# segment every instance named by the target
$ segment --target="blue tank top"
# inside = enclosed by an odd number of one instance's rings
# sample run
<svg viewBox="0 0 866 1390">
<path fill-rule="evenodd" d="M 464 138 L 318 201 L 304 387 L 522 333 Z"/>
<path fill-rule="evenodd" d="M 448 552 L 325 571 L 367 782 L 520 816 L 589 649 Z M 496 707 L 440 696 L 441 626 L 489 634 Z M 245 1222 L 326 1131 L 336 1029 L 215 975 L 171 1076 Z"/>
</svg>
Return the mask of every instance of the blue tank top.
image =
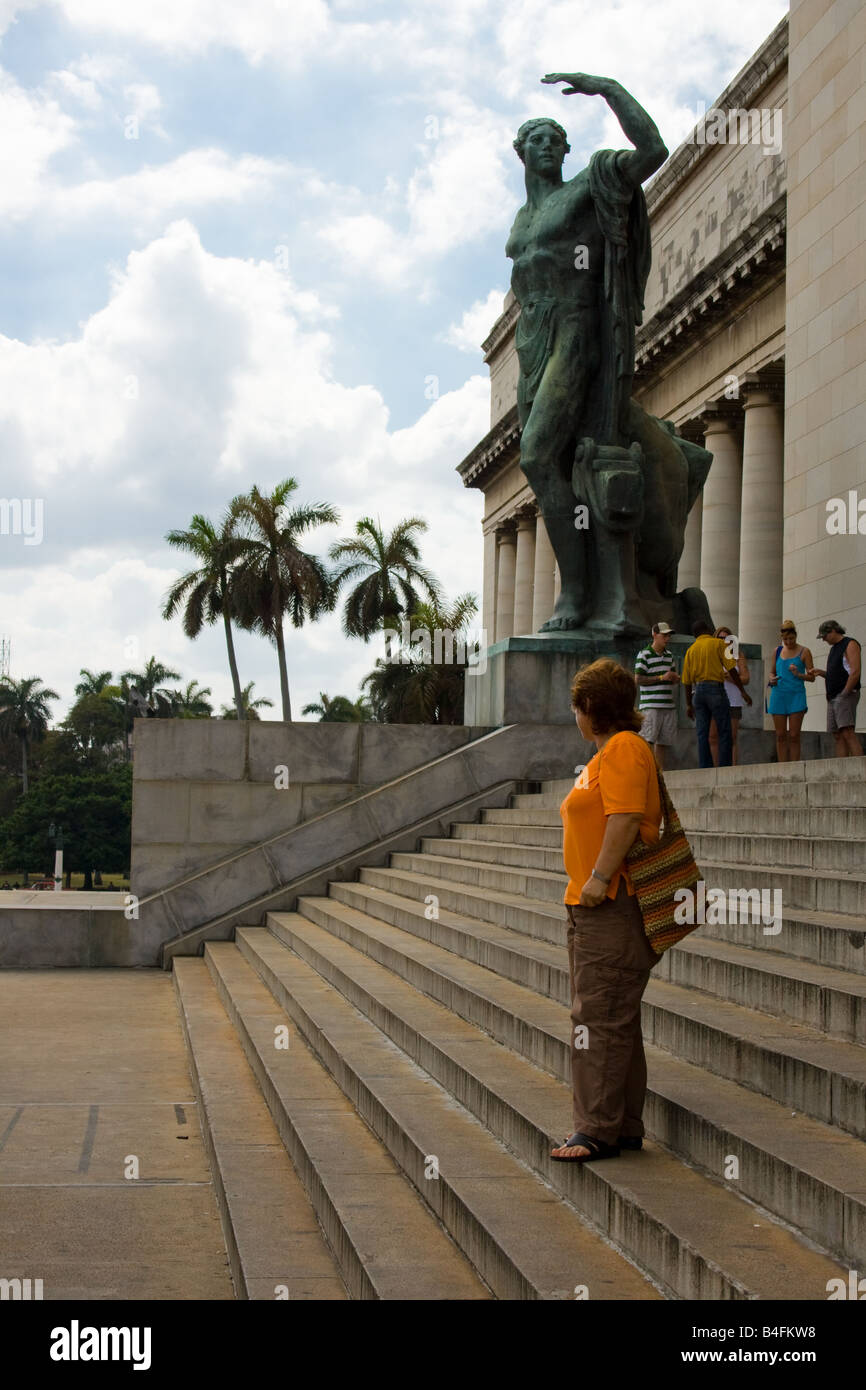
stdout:
<svg viewBox="0 0 866 1390">
<path fill-rule="evenodd" d="M 799 652 L 796 657 L 786 656 L 783 648 L 776 660 L 776 673 L 778 680 L 775 690 L 786 693 L 800 692 L 804 691 L 804 684 L 802 680 L 790 672 L 789 667 L 793 663 L 803 676 L 807 668 Z"/>
</svg>

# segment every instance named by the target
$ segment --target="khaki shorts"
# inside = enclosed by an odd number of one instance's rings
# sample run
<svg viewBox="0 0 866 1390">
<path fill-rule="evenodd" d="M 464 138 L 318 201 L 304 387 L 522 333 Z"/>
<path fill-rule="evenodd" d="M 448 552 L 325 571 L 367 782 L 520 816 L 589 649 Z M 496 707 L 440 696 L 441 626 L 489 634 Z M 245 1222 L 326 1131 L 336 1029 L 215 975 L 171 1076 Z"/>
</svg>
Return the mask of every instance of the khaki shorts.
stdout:
<svg viewBox="0 0 866 1390">
<path fill-rule="evenodd" d="M 673 708 L 656 708 L 642 711 L 644 717 L 640 732 L 642 737 L 649 743 L 670 746 L 675 742 L 677 730 L 677 710 Z"/>
<path fill-rule="evenodd" d="M 827 730 L 832 733 L 855 725 L 857 707 L 860 697 L 860 691 L 853 691 L 847 694 L 841 694 L 828 701 L 827 710 Z"/>
</svg>

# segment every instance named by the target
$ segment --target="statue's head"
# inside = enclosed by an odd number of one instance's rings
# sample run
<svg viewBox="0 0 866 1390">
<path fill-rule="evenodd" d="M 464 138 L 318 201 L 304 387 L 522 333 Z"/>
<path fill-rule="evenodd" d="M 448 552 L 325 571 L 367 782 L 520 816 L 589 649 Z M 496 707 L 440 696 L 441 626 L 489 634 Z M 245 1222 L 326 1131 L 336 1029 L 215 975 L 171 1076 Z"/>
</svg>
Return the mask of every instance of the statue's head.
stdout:
<svg viewBox="0 0 866 1390">
<path fill-rule="evenodd" d="M 551 118 L 534 118 L 522 124 L 513 143 L 515 150 L 527 169 L 542 174 L 560 172 L 565 155 L 570 151 L 565 130 Z"/>
</svg>

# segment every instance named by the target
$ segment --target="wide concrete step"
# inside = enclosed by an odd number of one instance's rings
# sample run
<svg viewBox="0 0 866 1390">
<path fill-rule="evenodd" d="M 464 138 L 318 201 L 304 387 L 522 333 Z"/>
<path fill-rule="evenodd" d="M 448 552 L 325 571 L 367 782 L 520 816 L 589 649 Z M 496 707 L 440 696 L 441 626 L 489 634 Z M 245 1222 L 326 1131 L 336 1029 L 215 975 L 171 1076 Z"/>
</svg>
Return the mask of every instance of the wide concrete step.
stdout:
<svg viewBox="0 0 866 1390">
<path fill-rule="evenodd" d="M 458 852 L 464 842 L 446 841 L 456 849 L 453 853 L 441 854 L 426 853 L 422 851 L 397 853 L 391 856 L 392 868 L 405 870 L 418 875 L 422 883 L 427 877 L 501 891 L 562 905 L 568 880 L 560 864 L 558 870 L 513 867 L 496 861 L 495 856 L 486 861 L 476 858 L 460 858 Z"/>
<path fill-rule="evenodd" d="M 444 912 L 438 919 L 426 919 L 422 907 L 366 885 L 332 884 L 332 897 L 301 900 L 302 914 L 472 1022 L 563 1079 L 569 1078 L 568 1049 L 562 1037 L 569 990 L 564 950 L 495 928 L 485 928 L 492 936 L 485 942 L 483 925 Z M 744 1146 L 749 1149 L 749 1170 L 735 1180 L 737 1189 L 821 1242 L 830 1229 L 836 1253 L 866 1252 L 866 1150 L 861 1141 L 811 1119 L 792 1128 L 790 1107 L 764 1097 L 756 1097 L 731 1083 L 651 1047 L 650 1090 L 661 1127 L 654 1132 L 687 1158 L 722 1177 L 721 1155 L 739 1154 Z M 800 1170 L 791 1128 L 803 1139 L 807 1162 Z M 700 1097 L 708 1089 L 715 1099 L 713 1108 L 701 1108 Z M 694 1122 L 687 1120 L 683 1096 L 687 1096 Z M 827 1205 L 834 1211 L 830 1224 L 824 1218 Z M 744 1114 L 755 1122 L 743 1127 Z M 528 987 L 511 989 L 507 981 Z M 395 919 L 406 927 L 387 925 Z"/>
<path fill-rule="evenodd" d="M 500 822 L 482 821 L 464 821 L 451 823 L 451 838 L 469 841 L 484 841 L 502 844 L 517 844 L 559 850 L 561 866 L 562 858 L 563 830 L 561 819 L 557 816 L 555 824 L 527 823 L 518 819 Z"/>
<path fill-rule="evenodd" d="M 543 1071 L 352 946 L 299 914 L 274 914 L 269 920 L 270 929 L 442 1084 L 527 1163 L 676 1298 L 825 1298 L 827 1278 L 839 1276 L 836 1265 L 721 1184 L 712 1181 L 650 1143 L 639 1155 L 630 1154 L 596 1165 L 563 1165 L 549 1159 L 550 1144 L 566 1132 L 571 1099 L 569 1084 Z"/>
<path fill-rule="evenodd" d="M 812 868 L 816 874 L 857 873 L 864 868 L 864 851 L 861 843 L 826 837 L 798 838 L 793 834 L 781 836 L 698 830 L 686 827 L 694 856 L 699 863 L 706 859 L 751 865 Z M 525 835 L 496 841 L 486 834 L 496 827 L 465 824 L 453 826 L 451 838 L 421 837 L 421 850 L 426 853 L 501 863 L 510 866 L 537 868 L 550 872 L 562 871 L 562 830 L 529 827 Z M 537 835 L 546 833 L 549 838 L 547 845 L 530 838 L 533 832 Z"/>
<path fill-rule="evenodd" d="M 383 1146 L 314 1054 L 234 943 L 207 943 L 205 959 L 286 1147 L 339 1263 L 352 1298 L 400 1300 L 485 1299 L 490 1293 Z M 279 1224 L 281 1211 L 271 1208 L 266 1219 Z"/>
<path fill-rule="evenodd" d="M 432 913 L 443 908 L 562 946 L 566 939 L 567 921 L 563 903 L 528 898 L 524 894 L 459 882 L 451 878 L 435 878 L 432 873 L 420 876 L 410 869 L 387 868 L 365 868 L 360 871 L 360 882 L 395 892 L 426 904 Z"/>
<path fill-rule="evenodd" d="M 811 1027 L 833 1038 L 866 1044 L 866 977 L 845 971 L 707 937 L 701 929 L 664 954 L 654 971 L 654 976 Z M 560 941 L 551 942 L 438 905 L 434 913 L 426 902 L 364 882 L 334 883 L 330 887 L 330 897 L 485 967 L 514 982 L 567 1005 L 570 1001 L 564 950 L 565 924 L 561 924 Z"/>
<path fill-rule="evenodd" d="M 854 1268 L 863 1269 L 866 1262 L 866 1149 L 862 1141 L 766 1097 L 646 1044 L 649 1075 L 644 1122 L 653 1138 L 705 1171 L 727 1180 L 736 1191 L 770 1211 Z"/>
<path fill-rule="evenodd" d="M 795 808 L 818 812 L 839 809 L 863 810 L 866 805 L 866 786 L 850 779 L 836 781 L 780 784 L 776 783 L 733 785 L 710 787 L 681 785 L 668 787 L 674 803 L 680 811 L 690 807 L 713 807 L 727 811 L 741 809 L 757 814 L 763 809 L 781 811 Z"/>
<path fill-rule="evenodd" d="M 861 847 L 866 840 L 866 808 L 836 807 L 799 808 L 789 804 L 775 808 L 746 806 L 684 805 L 678 800 L 676 804 L 682 825 L 687 832 L 701 831 L 793 837 L 798 836 L 827 840 L 856 840 Z M 477 838 L 495 839 L 494 826 L 501 826 L 501 840 L 523 840 L 526 844 L 553 845 L 562 842 L 562 821 L 558 810 L 548 810 L 529 819 L 529 810 L 516 808 L 485 811 L 482 822 L 459 822 L 452 827 L 452 834 L 473 839 L 473 827 Z"/>
<path fill-rule="evenodd" d="M 538 869 L 546 873 L 563 875 L 563 860 L 561 838 L 558 846 L 547 847 L 515 841 L 490 841 L 453 835 L 449 838 L 439 837 L 422 837 L 420 841 L 420 852 L 426 855 L 458 859 L 510 867 Z"/>
<path fill-rule="evenodd" d="M 502 976 L 562 1003 L 567 999 L 568 985 L 563 968 L 565 936 L 563 927 L 560 941 L 550 942 L 440 906 L 434 911 L 421 899 L 414 899 L 360 880 L 354 883 L 332 883 L 327 901 L 343 903 L 385 923 L 440 946 L 469 961 L 484 966 Z"/>
<path fill-rule="evenodd" d="M 211 1167 L 236 1294 L 239 1298 L 273 1300 L 285 1292 L 291 1300 L 344 1300 L 347 1295 L 340 1271 L 282 1142 L 204 961 L 189 957 L 175 962 L 174 984 Z"/>
<path fill-rule="evenodd" d="M 722 1000 L 652 977 L 643 998 L 644 1036 L 666 1050 L 862 1138 L 866 1137 L 866 1049 L 849 1042 L 828 1038 L 818 1030 L 784 1019 L 775 1019 L 729 1000 Z M 549 970 L 556 997 L 543 997 L 531 988 L 501 976 L 430 941 L 424 941 L 348 905 L 320 898 L 300 900 L 299 908 L 308 917 L 397 973 L 535 1064 L 566 1080 L 570 1075 L 569 1039 L 563 1024 L 568 997 L 566 970 Z"/>
<path fill-rule="evenodd" d="M 823 784 L 847 781 L 857 786 L 866 786 L 866 769 L 859 759 L 828 758 L 808 759 L 782 764 L 776 762 L 745 764 L 735 767 L 703 769 L 679 769 L 666 774 L 666 779 L 672 788 L 700 786 L 715 789 L 734 787 L 745 787 L 751 784 Z"/>
<path fill-rule="evenodd" d="M 822 912 L 812 909 L 795 909 L 783 903 L 781 932 L 765 932 L 764 927 L 733 913 L 730 921 L 706 922 L 699 929 L 699 939 L 725 940 L 736 946 L 757 947 L 774 955 L 789 957 L 861 975 L 866 974 L 866 920 L 849 914 Z"/>
<path fill-rule="evenodd" d="M 759 836 L 804 837 L 824 841 L 850 840 L 859 842 L 862 863 L 862 846 L 866 838 L 866 807 L 799 807 L 789 804 L 783 807 L 721 806 L 685 806 L 678 804 L 677 808 L 682 824 L 687 831 L 714 831 L 727 834 L 755 834 Z"/>
<path fill-rule="evenodd" d="M 694 845 L 696 857 L 707 885 L 725 890 L 779 892 L 782 911 L 787 907 L 844 913 L 866 919 L 866 874 L 838 871 L 819 873 L 810 869 L 787 866 L 780 868 L 757 864 L 742 864 L 719 858 L 710 858 L 700 853 L 700 845 Z M 449 840 L 438 843 L 439 853 L 403 852 L 391 855 L 391 866 L 417 874 L 421 880 L 436 878 L 521 895 L 552 903 L 562 903 L 568 879 L 562 869 L 512 865 L 497 859 L 491 847 L 478 842 L 479 856 L 465 858 L 467 841 Z M 525 854 L 544 855 L 549 851 L 527 849 Z M 514 846 L 512 855 L 519 856 L 519 847 Z M 481 850 L 490 857 L 485 860 L 480 857 Z M 771 906 L 778 900 L 771 898 L 767 900 Z"/>
<path fill-rule="evenodd" d="M 701 930 L 684 939 L 677 947 L 665 952 L 654 973 L 656 977 L 724 999 L 810 1027 L 828 1036 L 862 1045 L 866 1044 L 866 977 L 847 971 L 795 959 L 758 948 L 710 938 Z"/>
<path fill-rule="evenodd" d="M 511 806 L 498 808 L 486 808 L 482 811 L 481 823 L 490 825 L 501 824 L 530 825 L 557 828 L 562 832 L 562 821 L 558 806 L 543 807 L 537 803 L 541 800 L 537 795 L 526 799 L 531 801 L 530 806 L 520 807 Z M 515 799 L 513 795 L 509 800 L 513 803 Z"/>
<path fill-rule="evenodd" d="M 862 1138 L 866 1138 L 866 1049 L 853 1043 L 827 1037 L 817 1030 L 757 1012 L 730 1001 L 715 998 L 664 980 L 651 979 L 642 1001 L 643 1038 L 673 1054 L 799 1111 Z"/>
<path fill-rule="evenodd" d="M 811 869 L 818 875 L 848 874 L 866 886 L 866 855 L 862 841 L 832 838 L 827 835 L 798 836 L 792 828 L 788 834 L 778 834 L 725 830 L 716 826 L 714 817 L 710 814 L 711 830 L 701 830 L 691 826 L 687 828 L 693 852 L 698 862 L 719 860 L 751 867 L 751 865 Z"/>
<path fill-rule="evenodd" d="M 664 776 L 673 799 L 678 808 L 690 805 L 729 807 L 764 806 L 782 809 L 799 806 L 803 808 L 840 807 L 866 809 L 866 760 L 833 758 L 786 764 L 757 764 L 721 769 L 670 771 Z M 574 777 L 541 781 L 541 792 L 519 794 L 512 798 L 512 805 L 522 807 L 535 805 L 557 808 L 574 784 Z"/>
<path fill-rule="evenodd" d="M 263 929 L 244 929 L 237 935 L 240 948 L 371 1127 L 500 1299 L 571 1299 L 576 1285 L 585 1285 L 593 1299 L 642 1300 L 660 1298 L 660 1294 L 632 1264 L 617 1253 L 442 1086 L 399 1049 L 381 1030 L 306 962 Z M 394 1231 L 391 1211 L 379 1213 L 385 1228 Z M 406 1245 L 403 1255 L 423 1259 L 423 1252 Z M 345 1165 L 352 1153 L 338 1143 Z"/>
<path fill-rule="evenodd" d="M 765 865 L 736 863 L 730 860 L 702 855 L 699 846 L 693 846 L 705 882 L 710 886 L 728 891 L 753 890 L 779 892 L 783 916 L 789 909 L 844 914 L 850 916 L 852 930 L 866 930 L 866 874 L 839 870 L 818 871 L 800 866 L 769 867 Z"/>
</svg>

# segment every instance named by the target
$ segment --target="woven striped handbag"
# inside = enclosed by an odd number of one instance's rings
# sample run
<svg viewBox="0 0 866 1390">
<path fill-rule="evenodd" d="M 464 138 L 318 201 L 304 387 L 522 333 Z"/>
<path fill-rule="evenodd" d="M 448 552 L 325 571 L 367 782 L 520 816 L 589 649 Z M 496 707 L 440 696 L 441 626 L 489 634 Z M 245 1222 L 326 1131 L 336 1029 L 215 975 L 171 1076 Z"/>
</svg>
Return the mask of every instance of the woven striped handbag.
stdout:
<svg viewBox="0 0 866 1390">
<path fill-rule="evenodd" d="M 694 921 L 695 912 L 691 912 L 692 922 L 677 921 L 675 917 L 677 906 L 673 896 L 678 889 L 689 889 L 694 896 L 701 874 L 662 776 L 658 771 L 658 780 L 662 814 L 659 841 L 645 845 L 639 834 L 625 858 L 625 863 L 640 906 L 647 938 L 658 957 L 701 924 Z"/>
</svg>

